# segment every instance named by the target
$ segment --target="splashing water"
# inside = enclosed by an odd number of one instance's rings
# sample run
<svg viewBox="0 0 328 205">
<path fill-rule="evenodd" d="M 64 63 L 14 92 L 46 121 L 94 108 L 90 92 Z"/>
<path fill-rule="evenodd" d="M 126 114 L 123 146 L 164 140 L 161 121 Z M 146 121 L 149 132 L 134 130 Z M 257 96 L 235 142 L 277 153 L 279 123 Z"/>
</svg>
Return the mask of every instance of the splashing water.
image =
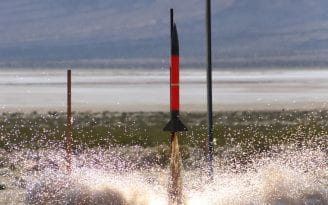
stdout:
<svg viewBox="0 0 328 205">
<path fill-rule="evenodd" d="M 116 148 L 112 147 L 107 150 L 101 149 L 89 149 L 74 155 L 74 168 L 71 175 L 65 175 L 65 151 L 52 149 L 33 151 L 29 150 L 12 153 L 8 158 L 9 167 L 1 179 L 6 179 L 10 186 L 6 193 L 0 193 L 1 204 L 119 204 L 134 205 L 168 204 L 169 197 L 167 193 L 168 181 L 170 173 L 169 167 L 153 166 L 145 166 L 148 162 L 144 161 L 145 167 L 136 166 L 137 161 L 145 157 L 140 154 L 137 158 L 123 159 L 120 155 L 122 151 L 132 149 L 131 153 L 149 153 L 148 148 L 134 147 L 126 147 Z M 328 203 L 328 170 L 327 151 L 320 148 L 286 146 L 279 147 L 279 151 L 273 151 L 253 157 L 251 163 L 244 165 L 237 161 L 231 163 L 220 157 L 215 157 L 215 175 L 212 182 L 208 179 L 204 169 L 203 162 L 197 161 L 195 155 L 195 164 L 184 168 L 182 185 L 184 194 L 185 204 L 193 205 L 200 204 L 218 205 L 233 204 L 264 204 L 283 205 L 314 204 L 323 205 Z"/>
<path fill-rule="evenodd" d="M 327 204 L 328 196 L 327 159 L 327 155 L 320 151 L 304 149 L 297 151 L 287 151 L 277 156 L 258 159 L 254 160 L 253 165 L 244 171 L 232 173 L 227 170 L 216 170 L 217 174 L 215 176 L 213 183 L 206 185 L 201 192 L 197 190 L 193 193 L 199 196 L 190 198 L 190 204 L 200 204 L 195 198 L 200 199 L 202 204 L 272 204 L 276 205 L 285 204 Z"/>
</svg>

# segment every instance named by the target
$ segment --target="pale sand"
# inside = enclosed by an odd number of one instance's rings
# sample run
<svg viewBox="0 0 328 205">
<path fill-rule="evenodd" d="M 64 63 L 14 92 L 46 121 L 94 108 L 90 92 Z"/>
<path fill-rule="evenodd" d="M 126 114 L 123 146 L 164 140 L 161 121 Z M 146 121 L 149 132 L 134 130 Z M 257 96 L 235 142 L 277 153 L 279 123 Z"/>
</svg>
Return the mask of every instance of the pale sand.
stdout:
<svg viewBox="0 0 328 205">
<path fill-rule="evenodd" d="M 297 109 L 301 110 L 320 109 L 326 109 L 326 102 L 328 102 L 328 70 L 291 70 L 287 71 L 275 70 L 269 70 L 264 72 L 256 71 L 243 72 L 239 71 L 214 71 L 213 76 L 213 111 L 246 110 L 280 110 Z M 169 80 L 168 71 L 130 70 L 73 70 L 73 82 L 72 93 L 73 111 L 109 111 L 113 112 L 160 111 L 169 112 L 169 89 L 168 84 Z M 66 110 L 66 70 L 46 71 L 21 71 L 0 71 L 0 112 L 27 112 L 36 111 L 41 112 Z M 206 93 L 205 72 L 194 70 L 189 70 L 181 72 L 181 111 L 187 112 L 198 111 L 206 111 Z"/>
</svg>

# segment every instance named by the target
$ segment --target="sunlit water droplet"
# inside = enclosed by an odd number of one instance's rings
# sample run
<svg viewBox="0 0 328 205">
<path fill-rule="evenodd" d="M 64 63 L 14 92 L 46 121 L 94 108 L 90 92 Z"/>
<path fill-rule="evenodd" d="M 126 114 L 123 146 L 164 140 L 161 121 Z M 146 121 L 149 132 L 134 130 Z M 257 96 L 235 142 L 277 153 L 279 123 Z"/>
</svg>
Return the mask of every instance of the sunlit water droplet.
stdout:
<svg viewBox="0 0 328 205">
<path fill-rule="evenodd" d="M 144 160 L 143 155 L 150 152 L 146 148 L 123 147 L 119 148 L 108 148 L 112 151 L 100 149 L 89 149 L 82 153 L 74 155 L 74 169 L 70 176 L 65 174 L 64 150 L 47 149 L 38 151 L 30 150 L 24 150 L 13 153 L 8 157 L 11 164 L 16 167 L 14 172 L 10 172 L 5 176 L 15 184 L 22 184 L 19 179 L 14 177 L 19 171 L 28 188 L 17 188 L 20 186 L 12 186 L 28 200 L 37 200 L 41 205 L 43 200 L 55 200 L 60 201 L 64 204 L 71 200 L 76 200 L 88 196 L 90 201 L 100 200 L 96 197 L 108 198 L 113 197 L 131 204 L 143 205 L 154 204 L 167 204 L 167 183 L 169 175 L 168 167 L 164 168 L 154 166 L 136 167 L 137 161 Z M 317 149 L 304 147 L 296 148 L 292 146 L 284 146 L 282 151 L 268 153 L 254 158 L 252 164 L 246 167 L 236 161 L 226 167 L 224 158 L 215 157 L 215 175 L 212 183 L 207 177 L 205 166 L 184 168 L 182 181 L 184 194 L 187 204 L 193 205 L 200 204 L 208 205 L 249 204 L 326 204 L 328 199 L 328 171 L 327 152 Z M 132 159 L 122 158 L 122 153 L 131 150 L 138 150 L 139 155 Z M 136 151 L 131 151 L 131 156 Z M 52 196 L 48 198 L 51 191 Z M 145 166 L 148 161 L 144 161 Z"/>
</svg>

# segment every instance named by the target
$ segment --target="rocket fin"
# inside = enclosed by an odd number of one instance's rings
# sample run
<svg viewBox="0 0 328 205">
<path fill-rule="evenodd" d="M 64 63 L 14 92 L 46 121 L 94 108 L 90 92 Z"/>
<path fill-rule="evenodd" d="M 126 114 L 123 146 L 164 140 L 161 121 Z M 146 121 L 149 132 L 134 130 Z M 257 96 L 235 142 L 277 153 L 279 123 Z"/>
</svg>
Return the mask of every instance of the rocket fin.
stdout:
<svg viewBox="0 0 328 205">
<path fill-rule="evenodd" d="M 166 131 L 171 132 L 188 131 L 187 127 L 185 126 L 179 118 L 174 118 L 173 120 L 172 118 L 164 128 L 163 130 Z"/>
</svg>

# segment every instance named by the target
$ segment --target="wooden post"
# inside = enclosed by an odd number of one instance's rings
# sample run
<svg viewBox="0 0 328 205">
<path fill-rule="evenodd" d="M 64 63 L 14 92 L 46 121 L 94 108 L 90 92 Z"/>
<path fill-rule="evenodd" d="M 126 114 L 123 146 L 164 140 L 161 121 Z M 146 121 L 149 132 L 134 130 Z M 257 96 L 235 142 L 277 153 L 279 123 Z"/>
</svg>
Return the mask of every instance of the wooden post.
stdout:
<svg viewBox="0 0 328 205">
<path fill-rule="evenodd" d="M 67 114 L 66 133 L 66 156 L 67 168 L 67 172 L 70 173 L 72 168 L 71 169 L 72 159 L 71 153 L 72 151 L 72 123 L 71 104 L 71 70 L 67 70 Z"/>
</svg>

